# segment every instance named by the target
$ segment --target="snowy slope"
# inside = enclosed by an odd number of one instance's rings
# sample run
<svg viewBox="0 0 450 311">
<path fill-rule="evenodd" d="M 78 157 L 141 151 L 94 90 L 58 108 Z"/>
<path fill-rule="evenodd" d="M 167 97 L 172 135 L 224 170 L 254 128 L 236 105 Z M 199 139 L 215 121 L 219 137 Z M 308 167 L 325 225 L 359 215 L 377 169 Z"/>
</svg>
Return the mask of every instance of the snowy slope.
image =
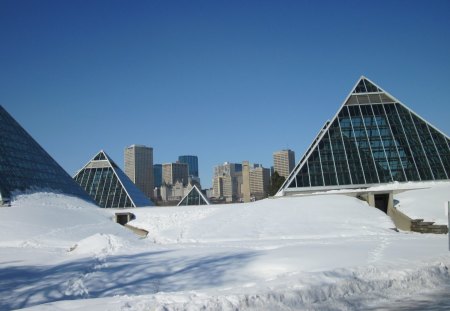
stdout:
<svg viewBox="0 0 450 311">
<path fill-rule="evenodd" d="M 285 197 L 274 199 L 270 199 L 244 204 L 205 206 L 166 207 L 153 210 L 145 209 L 140 209 L 133 211 L 138 218 L 129 224 L 150 231 L 149 236 L 159 243 L 199 243 L 245 241 L 275 240 L 278 244 L 280 240 L 333 238 L 348 236 L 372 235 L 382 233 L 395 226 L 385 214 L 369 206 L 364 202 L 354 198 L 340 195 L 331 195 L 325 198 L 313 196 L 299 198 Z"/>
<path fill-rule="evenodd" d="M 422 188 L 410 191 L 406 191 L 395 195 L 395 198 L 398 202 L 396 207 L 411 218 L 416 219 L 423 219 L 426 221 L 433 221 L 437 224 L 441 224 L 448 225 L 448 218 L 445 212 L 446 202 L 450 202 L 450 182 L 428 182 L 426 183 L 418 183 L 417 185 Z"/>
<path fill-rule="evenodd" d="M 137 216 L 131 224 L 149 231 L 148 239 L 140 239 L 125 228 L 112 222 L 114 211 L 101 209 L 78 199 L 55 194 L 37 193 L 18 197 L 11 207 L 0 208 L 0 311 L 30 307 L 34 310 L 193 310 L 201 309 L 238 310 L 356 310 L 372 308 L 390 301 L 421 293 L 445 292 L 450 281 L 450 260 L 447 237 L 443 235 L 425 235 L 395 232 L 391 221 L 385 214 L 361 201 L 342 195 L 331 195 L 269 199 L 248 204 L 237 204 L 187 207 L 141 208 L 129 210 Z"/>
</svg>

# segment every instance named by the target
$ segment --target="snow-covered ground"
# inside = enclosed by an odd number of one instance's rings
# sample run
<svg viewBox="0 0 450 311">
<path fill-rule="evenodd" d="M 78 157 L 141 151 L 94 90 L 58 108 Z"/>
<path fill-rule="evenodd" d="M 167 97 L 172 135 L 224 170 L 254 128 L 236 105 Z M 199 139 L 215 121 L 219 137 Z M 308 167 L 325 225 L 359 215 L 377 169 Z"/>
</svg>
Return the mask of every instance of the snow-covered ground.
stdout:
<svg viewBox="0 0 450 311">
<path fill-rule="evenodd" d="M 113 221 L 115 211 L 102 209 L 75 198 L 52 193 L 35 193 L 16 197 L 11 207 L 0 208 L 0 310 L 27 308 L 34 310 L 197 310 L 201 309 L 236 310 L 369 310 L 388 309 L 394 305 L 401 309 L 410 309 L 412 300 L 404 298 L 415 295 L 417 303 L 436 302 L 434 306 L 449 306 L 450 262 L 448 235 L 428 235 L 393 231 L 394 225 L 385 214 L 361 201 L 341 194 L 334 194 L 268 199 L 248 204 L 238 204 L 188 207 L 153 207 L 128 210 L 137 216 L 130 224 L 149 231 L 148 238 L 142 239 Z M 450 200 L 450 183 L 424 183 L 422 189 L 403 192 L 396 196 L 398 209 L 426 219 L 431 217 L 445 221 L 444 200 Z"/>
</svg>

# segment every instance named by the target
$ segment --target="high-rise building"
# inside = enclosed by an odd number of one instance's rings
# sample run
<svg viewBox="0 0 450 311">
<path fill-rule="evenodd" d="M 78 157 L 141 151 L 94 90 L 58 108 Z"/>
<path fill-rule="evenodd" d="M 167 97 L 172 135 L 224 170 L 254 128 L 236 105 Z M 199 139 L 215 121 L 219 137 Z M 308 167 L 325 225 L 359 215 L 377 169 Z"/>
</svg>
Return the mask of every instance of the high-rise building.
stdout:
<svg viewBox="0 0 450 311">
<path fill-rule="evenodd" d="M 257 200 L 267 197 L 269 188 L 270 180 L 270 169 L 257 166 L 250 169 L 249 175 L 250 179 L 250 192 L 252 197 Z"/>
<path fill-rule="evenodd" d="M 224 197 L 227 202 L 238 201 L 241 197 L 242 173 L 242 164 L 230 163 L 226 162 L 222 165 L 216 166 L 214 170 L 213 185 L 213 193 L 216 198 Z"/>
<path fill-rule="evenodd" d="M 184 163 L 188 164 L 188 175 L 191 177 L 199 177 L 198 162 L 198 157 L 193 155 L 183 155 L 178 157 L 178 162 L 180 163 Z"/>
<path fill-rule="evenodd" d="M 162 171 L 163 183 L 165 183 L 169 185 L 173 185 L 178 181 L 182 183 L 183 185 L 187 185 L 189 180 L 188 175 L 188 166 L 186 163 L 182 163 L 176 162 L 178 163 L 168 163 L 162 164 Z"/>
<path fill-rule="evenodd" d="M 163 181 L 162 176 L 162 164 L 154 164 L 153 167 L 154 186 L 155 187 L 161 187 Z"/>
<path fill-rule="evenodd" d="M 243 161 L 242 164 L 242 184 L 241 189 L 243 202 L 250 202 L 251 197 L 250 188 L 250 165 L 248 161 Z"/>
<path fill-rule="evenodd" d="M 153 198 L 154 183 L 153 178 L 153 148 L 141 145 L 132 145 L 124 149 L 124 162 L 125 173 L 136 186 L 149 198 Z"/>
<path fill-rule="evenodd" d="M 91 197 L 100 207 L 109 208 L 122 208 L 146 206 L 151 206 L 154 204 L 144 194 L 109 157 L 104 151 L 101 151 L 93 158 L 75 175 L 74 179 Z"/>
<path fill-rule="evenodd" d="M 345 100 L 338 112 L 331 121 L 327 122 L 285 182 L 278 194 L 288 194 L 297 192 L 349 188 L 362 188 L 370 186 L 395 182 L 406 182 L 444 180 L 450 179 L 450 138 L 411 110 L 397 99 L 366 78 L 361 77 Z"/>
<path fill-rule="evenodd" d="M 62 193 L 76 196 L 89 201 L 93 201 L 87 194 L 64 170 L 18 123 L 1 105 L 0 107 L 0 205 L 8 203 L 11 198 L 12 192 L 31 190 L 36 191 L 43 190 L 47 191 L 52 190 Z"/>
<path fill-rule="evenodd" d="M 294 151 L 287 149 L 285 150 L 278 151 L 273 153 L 274 171 L 278 172 L 279 175 L 284 177 L 287 178 L 292 170 L 294 169 L 295 165 L 295 155 Z"/>
</svg>

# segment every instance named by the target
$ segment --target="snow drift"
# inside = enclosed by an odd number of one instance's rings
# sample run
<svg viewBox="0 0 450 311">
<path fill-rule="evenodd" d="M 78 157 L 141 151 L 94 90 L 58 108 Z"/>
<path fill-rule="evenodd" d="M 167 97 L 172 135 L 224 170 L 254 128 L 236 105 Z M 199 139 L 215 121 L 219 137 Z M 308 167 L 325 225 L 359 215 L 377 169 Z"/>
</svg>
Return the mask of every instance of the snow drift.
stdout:
<svg viewBox="0 0 450 311">
<path fill-rule="evenodd" d="M 37 193 L 18 197 L 10 207 L 0 208 L 0 217 L 3 223 L 0 229 L 0 309 L 69 310 L 193 310 L 201 309 L 238 310 L 348 310 L 373 309 L 412 296 L 448 293 L 450 259 L 447 236 L 396 232 L 390 219 L 382 212 L 357 199 L 337 194 L 269 199 L 253 203 L 186 207 L 141 208 L 131 210 L 137 217 L 130 223 L 149 232 L 147 239 L 141 239 L 129 230 L 113 222 L 114 210 L 103 210 L 76 198 L 50 193 Z M 422 197 L 443 193 L 447 189 L 430 185 L 428 194 L 414 191 L 403 192 L 399 203 L 404 207 L 411 206 Z"/>
</svg>

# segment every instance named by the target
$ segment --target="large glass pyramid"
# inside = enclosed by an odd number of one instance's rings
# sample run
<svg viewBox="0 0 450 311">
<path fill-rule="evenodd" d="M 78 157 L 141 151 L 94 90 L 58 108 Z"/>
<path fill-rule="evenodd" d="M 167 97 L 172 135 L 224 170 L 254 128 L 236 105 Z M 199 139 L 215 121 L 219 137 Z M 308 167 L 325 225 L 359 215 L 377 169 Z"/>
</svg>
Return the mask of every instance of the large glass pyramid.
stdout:
<svg viewBox="0 0 450 311">
<path fill-rule="evenodd" d="M 348 188 L 395 182 L 443 180 L 450 178 L 450 138 L 430 124 L 388 93 L 366 78 L 361 77 L 334 118 L 326 123 L 303 157 L 282 186 L 280 191 L 304 191 L 321 189 L 331 189 Z"/>
<path fill-rule="evenodd" d="M 125 174 L 110 158 L 104 151 L 101 151 L 90 161 L 75 175 L 74 179 L 95 201 L 100 207 L 109 208 L 122 208 L 148 206 L 153 206 L 153 202 L 146 197 L 132 182 Z"/>
<path fill-rule="evenodd" d="M 177 206 L 198 205 L 210 205 L 209 201 L 207 199 L 197 187 L 198 186 L 194 185 L 187 195 L 177 204 Z"/>
<path fill-rule="evenodd" d="M 66 194 L 73 195 L 87 200 L 92 201 L 89 197 L 58 164 L 18 123 L 1 105 L 0 108 L 0 203 L 9 201 L 13 192 L 18 191 L 32 190 L 36 191 L 43 190 L 51 190 Z"/>
</svg>

